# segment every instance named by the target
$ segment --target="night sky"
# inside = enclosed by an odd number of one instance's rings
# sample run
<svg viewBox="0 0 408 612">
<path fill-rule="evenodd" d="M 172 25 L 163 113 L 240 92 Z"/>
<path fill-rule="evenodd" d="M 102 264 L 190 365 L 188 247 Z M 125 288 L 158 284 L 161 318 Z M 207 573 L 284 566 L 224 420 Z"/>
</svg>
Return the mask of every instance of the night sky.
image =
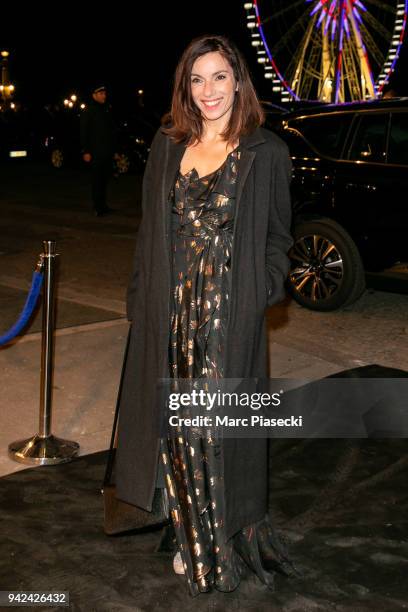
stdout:
<svg viewBox="0 0 408 612">
<path fill-rule="evenodd" d="M 0 35 L 0 46 L 10 51 L 10 78 L 17 86 L 16 95 L 26 103 L 42 104 L 59 102 L 74 91 L 84 98 L 93 82 L 100 80 L 110 87 L 112 103 L 132 103 L 139 87 L 146 91 L 146 101 L 150 100 L 157 109 L 164 111 L 169 104 L 173 74 L 182 51 L 192 38 L 205 33 L 226 34 L 235 41 L 247 59 L 255 85 L 261 97 L 271 97 L 270 83 L 264 79 L 262 67 L 256 62 L 256 54 L 250 43 L 242 1 L 208 0 L 204 2 L 157 2 L 150 0 L 146 2 L 122 3 L 55 3 L 50 7 L 37 3 L 6 9 L 2 8 L 2 27 Z M 407 51 L 405 48 L 395 83 L 401 94 L 407 95 Z"/>
</svg>

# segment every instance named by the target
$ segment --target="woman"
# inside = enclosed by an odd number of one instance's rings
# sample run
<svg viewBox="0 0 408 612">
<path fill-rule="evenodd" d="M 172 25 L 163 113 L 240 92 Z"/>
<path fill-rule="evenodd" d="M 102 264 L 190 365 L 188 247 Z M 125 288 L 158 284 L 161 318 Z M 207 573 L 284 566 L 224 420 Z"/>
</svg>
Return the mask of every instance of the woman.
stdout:
<svg viewBox="0 0 408 612">
<path fill-rule="evenodd" d="M 289 573 L 290 562 L 267 517 L 267 439 L 231 439 L 195 438 L 186 431 L 170 432 L 160 439 L 160 409 L 156 400 L 158 378 L 266 378 L 266 349 L 265 308 L 284 298 L 284 283 L 289 267 L 287 252 L 291 245 L 289 186 L 292 167 L 286 145 L 274 134 L 260 127 L 264 118 L 242 55 L 224 36 L 203 36 L 191 42 L 177 66 L 171 111 L 154 137 L 143 181 L 143 215 L 138 234 L 133 274 L 128 293 L 128 317 L 132 324 L 121 399 L 115 474 L 118 498 L 151 511 L 155 488 L 164 477 L 178 548 L 174 563 L 176 573 L 185 573 L 192 595 L 212 589 L 231 591 L 237 587 L 245 562 L 267 586 L 273 587 L 273 568 Z"/>
</svg>

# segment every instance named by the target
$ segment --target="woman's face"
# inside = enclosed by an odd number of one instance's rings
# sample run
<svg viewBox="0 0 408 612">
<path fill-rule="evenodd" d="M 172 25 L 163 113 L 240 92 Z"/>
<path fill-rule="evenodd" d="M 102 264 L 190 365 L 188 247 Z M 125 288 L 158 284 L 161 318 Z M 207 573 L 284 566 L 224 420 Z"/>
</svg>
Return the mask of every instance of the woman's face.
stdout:
<svg viewBox="0 0 408 612">
<path fill-rule="evenodd" d="M 193 65 L 191 75 L 191 91 L 194 102 L 200 110 L 204 119 L 213 121 L 225 116 L 227 120 L 231 112 L 237 87 L 237 83 L 234 77 L 233 71 L 228 61 L 218 52 L 209 52 L 198 58 Z"/>
</svg>

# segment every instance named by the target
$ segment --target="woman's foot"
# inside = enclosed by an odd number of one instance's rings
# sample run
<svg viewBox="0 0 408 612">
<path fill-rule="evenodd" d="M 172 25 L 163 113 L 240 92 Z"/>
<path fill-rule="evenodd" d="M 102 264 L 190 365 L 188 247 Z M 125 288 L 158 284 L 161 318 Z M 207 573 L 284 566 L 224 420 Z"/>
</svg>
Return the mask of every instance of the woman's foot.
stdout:
<svg viewBox="0 0 408 612">
<path fill-rule="evenodd" d="M 173 560 L 173 568 L 175 573 L 181 575 L 185 573 L 183 563 L 180 552 L 177 552 Z"/>
</svg>

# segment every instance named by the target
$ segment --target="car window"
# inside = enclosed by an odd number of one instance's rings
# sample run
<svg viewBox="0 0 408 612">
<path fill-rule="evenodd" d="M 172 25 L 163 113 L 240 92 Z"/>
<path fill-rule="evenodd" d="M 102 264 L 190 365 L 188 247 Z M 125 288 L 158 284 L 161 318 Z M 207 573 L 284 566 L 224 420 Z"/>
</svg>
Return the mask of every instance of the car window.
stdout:
<svg viewBox="0 0 408 612">
<path fill-rule="evenodd" d="M 286 129 L 279 133 L 285 141 L 289 148 L 291 156 L 298 158 L 314 158 L 316 154 L 300 135 L 296 132 L 291 131 Z"/>
<path fill-rule="evenodd" d="M 298 130 L 317 152 L 331 157 L 340 158 L 344 143 L 353 117 L 353 113 L 347 113 L 341 114 L 337 113 L 323 116 L 310 117 L 290 122 L 290 126 Z"/>
<path fill-rule="evenodd" d="M 391 163 L 404 165 L 408 165 L 408 113 L 393 113 L 391 120 L 391 128 L 388 149 L 388 162 Z"/>
<path fill-rule="evenodd" d="M 362 115 L 358 124 L 357 129 L 350 152 L 349 158 L 352 160 L 381 163 L 385 163 L 386 159 L 386 137 L 389 114 L 370 114 Z"/>
</svg>

